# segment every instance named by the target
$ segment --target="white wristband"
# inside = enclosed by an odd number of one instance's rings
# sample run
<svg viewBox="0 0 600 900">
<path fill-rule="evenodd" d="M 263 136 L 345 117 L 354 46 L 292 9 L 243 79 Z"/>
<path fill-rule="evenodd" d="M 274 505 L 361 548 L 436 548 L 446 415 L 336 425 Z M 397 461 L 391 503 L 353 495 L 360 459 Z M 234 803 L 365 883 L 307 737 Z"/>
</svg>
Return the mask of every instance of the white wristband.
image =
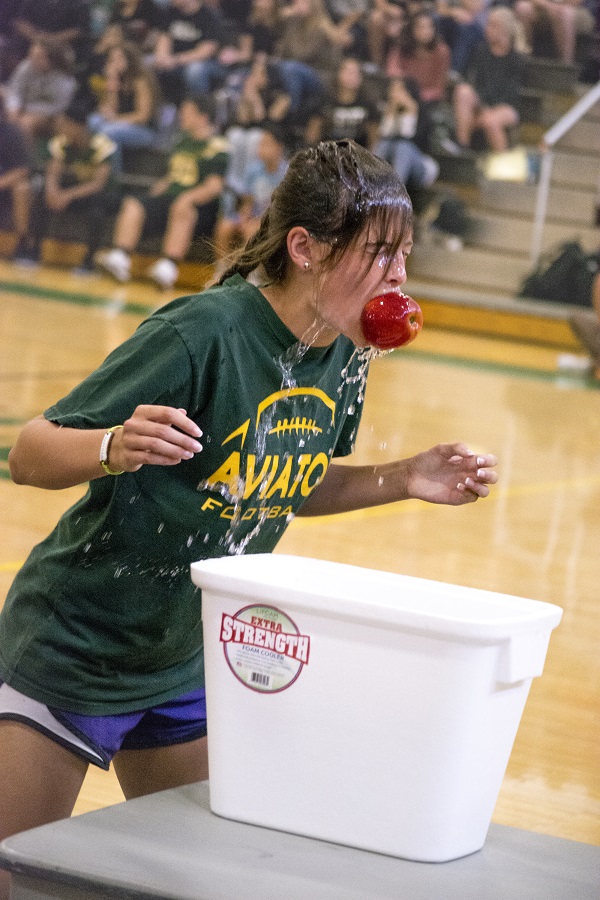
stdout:
<svg viewBox="0 0 600 900">
<path fill-rule="evenodd" d="M 102 467 L 107 474 L 114 476 L 116 476 L 124 473 L 124 470 L 118 471 L 111 469 L 108 463 L 108 458 L 111 442 L 115 432 L 123 427 L 122 425 L 117 425 L 107 430 L 103 437 L 100 449 L 99 461 Z"/>
</svg>

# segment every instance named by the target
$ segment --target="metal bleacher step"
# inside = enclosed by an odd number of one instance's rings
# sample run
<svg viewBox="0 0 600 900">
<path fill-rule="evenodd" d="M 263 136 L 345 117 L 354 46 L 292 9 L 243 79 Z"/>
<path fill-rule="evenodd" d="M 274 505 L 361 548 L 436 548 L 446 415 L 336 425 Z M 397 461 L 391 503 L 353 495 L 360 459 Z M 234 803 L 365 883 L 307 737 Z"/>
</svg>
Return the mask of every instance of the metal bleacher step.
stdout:
<svg viewBox="0 0 600 900">
<path fill-rule="evenodd" d="M 577 151 L 596 153 L 600 154 L 600 122 L 591 118 L 583 118 L 573 126 L 573 127 L 560 141 L 560 148 Z"/>
<path fill-rule="evenodd" d="M 423 281 L 428 280 L 440 283 L 441 291 L 447 289 L 450 285 L 515 295 L 518 291 L 523 278 L 531 267 L 527 256 L 517 256 L 511 253 L 501 253 L 467 245 L 462 250 L 454 251 L 442 246 L 429 247 L 426 242 L 416 243 L 411 254 L 410 263 L 410 277 Z"/>
<path fill-rule="evenodd" d="M 572 94 L 576 89 L 578 77 L 578 68 L 574 65 L 565 64 L 557 60 L 540 58 L 536 56 L 525 56 L 525 62 L 524 81 L 527 88 L 536 89 L 557 94 Z"/>
<path fill-rule="evenodd" d="M 597 195 L 588 188 L 567 188 L 553 184 L 548 201 L 547 216 L 549 220 L 554 220 L 582 228 L 594 227 L 597 203 Z M 528 184 L 493 181 L 485 181 L 481 183 L 478 205 L 484 209 L 504 212 L 523 217 L 533 218 L 537 197 L 537 186 Z"/>
<path fill-rule="evenodd" d="M 600 157 L 589 152 L 571 152 L 563 148 L 561 144 L 555 153 L 552 174 L 552 180 L 553 184 L 589 190 L 597 193 L 599 188 L 600 170 Z M 600 122 L 597 127 L 600 129 Z"/>
<path fill-rule="evenodd" d="M 475 209 L 470 212 L 474 224 L 473 233 L 468 240 L 471 246 L 503 253 L 509 253 L 518 256 L 529 256 L 533 235 L 533 221 L 528 218 L 518 218 L 513 215 L 485 210 Z M 599 241 L 597 229 L 580 227 L 567 223 L 550 221 L 545 224 L 541 250 L 546 251 L 568 240 L 578 240 L 586 251 L 591 252 L 597 249 Z"/>
</svg>

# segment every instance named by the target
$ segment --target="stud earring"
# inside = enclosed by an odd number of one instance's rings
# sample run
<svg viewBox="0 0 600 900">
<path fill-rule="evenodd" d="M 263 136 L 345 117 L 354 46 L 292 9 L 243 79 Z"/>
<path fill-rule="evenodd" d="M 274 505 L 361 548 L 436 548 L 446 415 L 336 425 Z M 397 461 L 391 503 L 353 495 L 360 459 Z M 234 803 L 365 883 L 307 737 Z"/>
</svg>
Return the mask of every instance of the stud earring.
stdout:
<svg viewBox="0 0 600 900">
<path fill-rule="evenodd" d="M 306 261 L 305 261 L 303 265 L 305 270 L 309 270 L 310 268 L 310 262 Z"/>
</svg>

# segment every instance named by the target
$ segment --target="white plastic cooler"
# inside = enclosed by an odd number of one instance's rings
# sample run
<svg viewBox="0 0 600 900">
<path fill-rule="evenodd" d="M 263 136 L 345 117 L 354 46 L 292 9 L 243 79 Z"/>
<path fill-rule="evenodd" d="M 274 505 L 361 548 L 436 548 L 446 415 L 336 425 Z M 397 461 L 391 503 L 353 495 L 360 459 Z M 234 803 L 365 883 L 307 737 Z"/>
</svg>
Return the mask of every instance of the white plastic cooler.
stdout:
<svg viewBox="0 0 600 900">
<path fill-rule="evenodd" d="M 563 611 L 552 604 L 331 562 L 278 554 L 223 557 L 192 564 L 192 580 L 202 588 L 209 743 L 211 811 L 224 817 L 414 860 L 446 862 L 482 848 L 533 676 L 542 674 L 551 630 L 559 623 Z"/>
</svg>

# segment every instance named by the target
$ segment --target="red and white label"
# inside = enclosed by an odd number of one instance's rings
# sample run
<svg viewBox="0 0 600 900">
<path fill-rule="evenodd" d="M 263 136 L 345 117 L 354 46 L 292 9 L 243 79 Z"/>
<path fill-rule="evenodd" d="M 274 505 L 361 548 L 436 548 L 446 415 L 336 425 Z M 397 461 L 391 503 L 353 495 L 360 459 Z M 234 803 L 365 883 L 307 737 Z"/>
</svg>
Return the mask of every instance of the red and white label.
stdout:
<svg viewBox="0 0 600 900">
<path fill-rule="evenodd" d="M 275 607 L 263 605 L 252 605 L 239 610 L 235 615 L 222 614 L 220 639 L 224 646 L 225 657 L 233 673 L 245 686 L 262 693 L 275 693 L 288 688 L 298 677 L 304 666 L 308 664 L 310 653 L 310 636 L 301 634 L 289 616 Z"/>
</svg>

